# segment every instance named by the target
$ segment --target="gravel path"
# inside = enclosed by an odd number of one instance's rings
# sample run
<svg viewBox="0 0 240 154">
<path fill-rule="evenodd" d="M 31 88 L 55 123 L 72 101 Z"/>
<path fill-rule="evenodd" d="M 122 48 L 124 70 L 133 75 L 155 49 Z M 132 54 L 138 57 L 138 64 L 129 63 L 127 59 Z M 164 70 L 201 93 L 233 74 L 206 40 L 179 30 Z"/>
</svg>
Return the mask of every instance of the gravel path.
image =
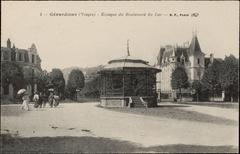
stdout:
<svg viewBox="0 0 240 154">
<path fill-rule="evenodd" d="M 15 136 L 28 137 L 44 137 L 71 136 L 80 137 L 84 136 L 101 137 L 123 140 L 140 144 L 144 147 L 163 145 L 174 144 L 199 145 L 218 146 L 227 145 L 238 146 L 238 125 L 227 125 L 204 122 L 190 121 L 164 117 L 156 117 L 119 112 L 97 107 L 97 103 L 84 103 L 80 104 L 74 103 L 70 104 L 60 104 L 60 106 L 56 108 L 32 109 L 32 111 L 26 112 L 21 111 L 19 105 L 2 105 L 1 128 L 1 133 L 9 133 L 17 135 Z M 222 117 L 222 114 L 227 114 L 231 112 L 231 109 L 221 109 L 221 111 L 213 107 L 210 108 L 201 106 L 199 107 L 194 106 L 191 108 L 185 108 L 182 110 L 192 110 L 206 114 Z M 13 115 L 9 114 L 8 111 L 14 112 L 14 107 L 17 114 Z M 228 117 L 232 120 L 236 120 L 236 118 L 231 115 Z M 189 114 L 189 116 L 194 116 L 194 114 Z"/>
</svg>

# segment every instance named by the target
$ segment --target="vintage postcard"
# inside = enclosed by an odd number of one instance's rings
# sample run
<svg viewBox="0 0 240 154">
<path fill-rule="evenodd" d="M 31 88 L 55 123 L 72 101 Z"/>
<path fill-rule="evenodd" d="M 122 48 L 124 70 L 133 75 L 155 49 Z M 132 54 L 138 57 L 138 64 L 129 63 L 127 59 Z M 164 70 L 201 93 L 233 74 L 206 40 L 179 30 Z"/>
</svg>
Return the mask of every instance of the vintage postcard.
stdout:
<svg viewBox="0 0 240 154">
<path fill-rule="evenodd" d="M 1 153 L 139 153 L 239 153 L 239 74 L 239 1 L 233 1 L 1 1 L 1 12 L 1 141 Z"/>
</svg>

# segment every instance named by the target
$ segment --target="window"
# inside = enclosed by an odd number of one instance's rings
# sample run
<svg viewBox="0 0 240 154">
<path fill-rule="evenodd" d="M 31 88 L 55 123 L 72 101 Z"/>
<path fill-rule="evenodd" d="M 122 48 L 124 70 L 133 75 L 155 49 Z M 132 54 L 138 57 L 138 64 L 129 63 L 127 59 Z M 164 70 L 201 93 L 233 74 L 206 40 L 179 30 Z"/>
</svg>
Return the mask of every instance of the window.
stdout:
<svg viewBox="0 0 240 154">
<path fill-rule="evenodd" d="M 22 53 L 17 54 L 19 55 L 18 58 L 19 61 L 22 61 Z"/>
<path fill-rule="evenodd" d="M 9 60 L 9 53 L 6 51 L 4 51 L 3 54 L 3 60 Z"/>
<path fill-rule="evenodd" d="M 35 63 L 35 57 L 36 56 L 32 55 L 32 63 Z"/>
<path fill-rule="evenodd" d="M 28 54 L 26 53 L 24 53 L 24 58 L 25 62 L 29 62 Z"/>
<path fill-rule="evenodd" d="M 198 64 L 200 64 L 200 58 L 198 58 Z"/>
<path fill-rule="evenodd" d="M 16 55 L 16 54 L 13 50 L 11 53 L 11 60 L 14 61 L 15 61 Z"/>
<path fill-rule="evenodd" d="M 185 61 L 186 60 L 182 59 L 182 65 L 184 65 Z"/>
</svg>

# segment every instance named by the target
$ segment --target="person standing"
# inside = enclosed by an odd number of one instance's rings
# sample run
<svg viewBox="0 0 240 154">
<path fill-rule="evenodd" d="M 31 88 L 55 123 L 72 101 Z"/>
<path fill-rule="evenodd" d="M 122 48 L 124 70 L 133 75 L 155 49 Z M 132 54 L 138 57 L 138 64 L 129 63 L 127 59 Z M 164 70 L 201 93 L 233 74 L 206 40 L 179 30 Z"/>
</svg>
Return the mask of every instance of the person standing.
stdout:
<svg viewBox="0 0 240 154">
<path fill-rule="evenodd" d="M 37 92 L 35 92 L 33 99 L 34 103 L 34 107 L 37 108 L 38 108 L 39 104 L 39 96 Z"/>
<path fill-rule="evenodd" d="M 53 101 L 54 97 L 53 92 L 50 92 L 50 94 L 48 98 L 51 109 L 53 106 Z"/>
<path fill-rule="evenodd" d="M 54 104 L 53 102 L 54 107 L 57 107 L 59 105 L 60 97 L 55 93 L 53 97 L 54 99 Z"/>
<path fill-rule="evenodd" d="M 43 91 L 42 96 L 42 107 L 46 107 L 46 104 L 48 99 L 45 91 L 44 93 Z"/>
<path fill-rule="evenodd" d="M 39 102 L 39 108 L 42 108 L 43 100 L 43 93 L 41 91 L 39 94 L 39 99 L 38 104 Z"/>
<path fill-rule="evenodd" d="M 22 98 L 23 102 L 21 108 L 28 111 L 30 110 L 29 107 L 29 101 L 30 101 L 29 97 L 27 93 L 24 93 Z"/>
</svg>

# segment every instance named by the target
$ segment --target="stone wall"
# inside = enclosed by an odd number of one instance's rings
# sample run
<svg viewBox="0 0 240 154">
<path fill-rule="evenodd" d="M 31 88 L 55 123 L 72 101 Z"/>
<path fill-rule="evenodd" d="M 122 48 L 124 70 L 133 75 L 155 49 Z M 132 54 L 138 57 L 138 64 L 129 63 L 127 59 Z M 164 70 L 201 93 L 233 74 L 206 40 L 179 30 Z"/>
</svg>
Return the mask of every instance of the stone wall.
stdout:
<svg viewBox="0 0 240 154">
<path fill-rule="evenodd" d="M 104 107 L 122 107 L 126 106 L 126 99 L 125 101 L 123 97 L 102 97 L 100 103 L 101 106 Z"/>
</svg>

